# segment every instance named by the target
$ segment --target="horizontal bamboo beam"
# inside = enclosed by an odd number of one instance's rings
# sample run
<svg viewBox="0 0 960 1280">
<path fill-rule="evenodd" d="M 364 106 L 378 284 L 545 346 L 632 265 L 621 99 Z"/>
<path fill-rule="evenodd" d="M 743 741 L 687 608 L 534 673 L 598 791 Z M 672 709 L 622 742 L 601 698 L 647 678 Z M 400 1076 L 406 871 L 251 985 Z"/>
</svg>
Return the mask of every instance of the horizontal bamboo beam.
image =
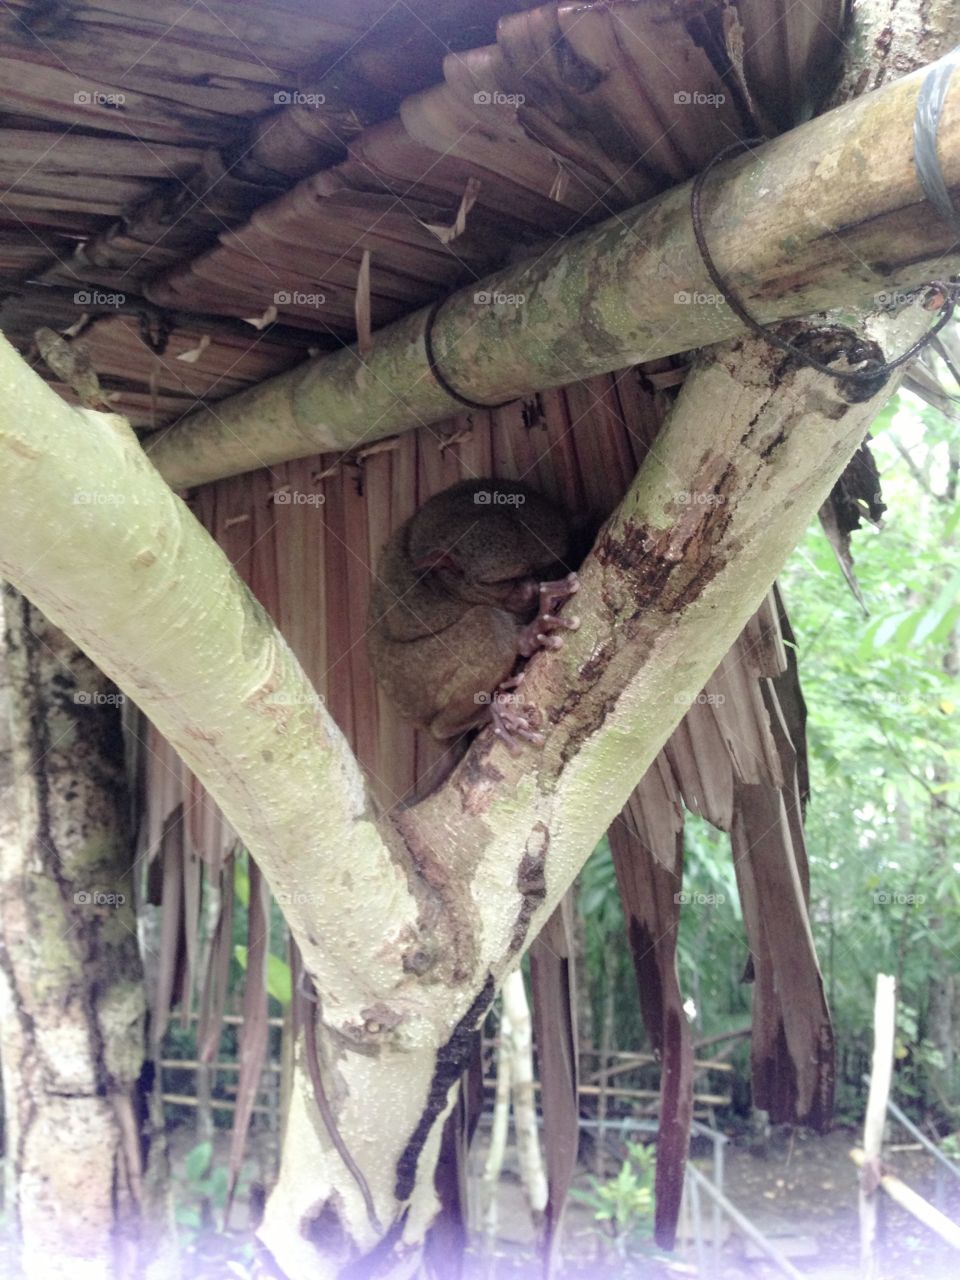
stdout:
<svg viewBox="0 0 960 1280">
<path fill-rule="evenodd" d="M 912 159 L 916 98 L 925 72 L 919 71 L 826 114 L 717 168 L 703 195 L 703 226 L 717 266 L 759 319 L 769 323 L 840 307 L 877 307 L 877 293 L 896 294 L 960 269 L 960 247 L 955 233 L 925 200 Z M 557 243 L 533 261 L 507 268 L 449 297 L 433 332 L 437 361 L 446 381 L 470 399 L 492 403 L 720 341 L 741 332 L 742 324 L 717 295 L 696 246 L 689 210 L 690 186 L 686 184 L 588 231 Z M 143 447 L 175 489 L 325 451 L 343 450 L 463 412 L 432 374 L 424 346 L 426 308 L 378 330 L 366 361 L 352 347 L 323 355 L 146 437 Z M 937 148 L 948 188 L 960 190 L 960 76 L 949 87 Z"/>
<path fill-rule="evenodd" d="M 960 1226 L 932 1205 L 906 1184 L 893 1174 L 882 1173 L 878 1183 L 891 1198 L 920 1222 L 955 1249 L 960 1250 Z M 851 1158 L 858 1168 L 863 1168 L 866 1158 L 862 1149 L 854 1148 L 849 1153 Z"/>
<path fill-rule="evenodd" d="M 579 1097 L 605 1097 L 609 1099 L 621 1099 L 651 1101 L 658 1101 L 661 1096 L 660 1089 L 636 1089 L 580 1084 L 577 1091 Z M 731 1106 L 732 1096 L 713 1093 L 694 1092 L 693 1099 L 697 1105 L 720 1107 Z M 485 1077 L 483 1081 L 484 1090 L 496 1092 L 496 1077 Z M 536 1080 L 533 1084 L 533 1091 L 538 1094 L 542 1092 L 542 1085 Z"/>
</svg>

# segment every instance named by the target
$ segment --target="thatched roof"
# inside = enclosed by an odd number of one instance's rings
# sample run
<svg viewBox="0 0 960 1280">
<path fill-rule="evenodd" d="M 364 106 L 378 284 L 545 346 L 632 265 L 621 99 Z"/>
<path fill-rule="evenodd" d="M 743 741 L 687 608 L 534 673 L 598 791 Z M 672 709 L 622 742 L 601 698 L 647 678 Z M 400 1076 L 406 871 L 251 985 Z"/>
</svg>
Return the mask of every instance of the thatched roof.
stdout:
<svg viewBox="0 0 960 1280">
<path fill-rule="evenodd" d="M 8 5 L 0 49 L 4 121 L 0 256 L 4 300 L 0 326 L 25 351 L 41 323 L 59 331 L 79 326 L 109 401 L 140 427 L 157 426 L 282 370 L 312 350 L 353 340 L 361 260 L 370 253 L 369 311 L 373 329 L 560 235 L 570 235 L 687 178 L 733 138 L 788 127 L 808 111 L 836 53 L 843 0 L 689 3 L 667 0 L 522 5 L 513 0 L 328 3 L 215 4 L 192 9 L 126 0 L 80 8 L 55 1 Z M 459 211 L 472 203 L 462 233 L 449 240 Z M 261 331 L 245 321 L 262 319 L 276 306 L 276 323 Z M 168 334 L 158 354 L 143 339 Z"/>
</svg>

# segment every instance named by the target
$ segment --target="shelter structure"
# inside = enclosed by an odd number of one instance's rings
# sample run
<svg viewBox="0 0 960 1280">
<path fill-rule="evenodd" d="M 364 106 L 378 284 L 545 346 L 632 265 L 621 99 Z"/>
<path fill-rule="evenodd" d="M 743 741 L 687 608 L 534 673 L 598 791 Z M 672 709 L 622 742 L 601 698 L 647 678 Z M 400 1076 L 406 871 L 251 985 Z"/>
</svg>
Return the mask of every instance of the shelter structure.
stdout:
<svg viewBox="0 0 960 1280">
<path fill-rule="evenodd" d="M 624 212 L 687 181 L 733 141 L 776 137 L 822 108 L 841 50 L 844 0 L 594 0 L 533 5 L 514 0 L 216 0 L 197 6 L 142 0 L 9 0 L 0 35 L 3 194 L 0 200 L 0 327 L 65 398 L 125 414 L 164 468 L 197 413 L 216 419 L 240 392 L 353 343 L 358 386 L 384 327 L 471 288 L 479 317 L 487 307 L 523 328 L 525 298 L 491 293 L 483 283 L 491 273 L 542 256 L 599 224 L 632 236 Z M 375 686 L 364 649 L 368 598 L 380 547 L 424 499 L 466 476 L 523 478 L 595 529 L 616 506 L 656 439 L 689 366 L 680 336 L 676 351 L 583 379 L 572 365 L 567 383 L 492 407 L 472 406 L 395 435 L 374 421 L 347 449 L 310 450 L 198 485 L 180 479 L 194 510 L 281 629 L 348 739 L 386 810 L 408 806 L 443 770 L 439 747 L 399 719 Z M 692 1104 L 692 1050 L 675 969 L 686 811 L 731 834 L 754 988 L 754 1101 L 777 1119 L 827 1123 L 832 1101 L 832 1035 L 806 914 L 804 713 L 783 602 L 772 592 L 704 689 L 690 689 L 686 715 L 610 830 L 646 1024 L 663 1066 L 658 1218 L 661 1240 L 670 1241 L 680 1193 Z M 163 862 L 170 889 L 163 902 L 195 930 L 201 876 L 226 877 L 235 839 L 202 788 L 154 729 L 130 727 L 143 741 L 144 795 L 140 851 Z M 558 1217 L 575 1153 L 576 1113 L 569 959 L 535 965 L 548 1128 L 553 1219 Z M 93 383 L 40 358 L 46 328 L 81 350 Z M 690 307 L 722 307 L 722 299 L 693 296 L 676 280 L 678 334 Z M 215 1020 L 219 1003 L 208 982 L 203 1016 Z M 178 944 L 168 932 L 166 972 Z"/>
</svg>

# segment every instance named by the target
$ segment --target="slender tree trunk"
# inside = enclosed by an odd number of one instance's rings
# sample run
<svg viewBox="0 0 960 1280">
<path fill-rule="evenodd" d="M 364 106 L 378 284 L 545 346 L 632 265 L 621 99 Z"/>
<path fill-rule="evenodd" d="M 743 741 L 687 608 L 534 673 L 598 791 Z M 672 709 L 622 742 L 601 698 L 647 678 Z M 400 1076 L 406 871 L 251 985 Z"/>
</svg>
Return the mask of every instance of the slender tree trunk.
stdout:
<svg viewBox="0 0 960 1280">
<path fill-rule="evenodd" d="M 131 851 L 118 692 L 95 667 L 24 598 L 7 588 L 4 603 L 11 706 L 9 751 L 0 843 L 0 1032 L 13 1212 L 19 1232 L 23 1270 L 28 1280 L 121 1280 L 177 1274 L 166 1188 L 166 1163 L 158 1101 L 152 1086 L 152 1064 L 146 1060 L 145 998 L 132 901 Z"/>
<path fill-rule="evenodd" d="M 535 1223 L 540 1227 L 547 1204 L 548 1190 L 540 1148 L 534 1090 L 532 1021 L 522 971 L 519 967 L 506 978 L 503 987 L 503 1006 L 509 1017 L 513 1045 L 511 1080 L 515 1130 L 521 1179 Z"/>
<path fill-rule="evenodd" d="M 492 1257 L 498 1219 L 497 1204 L 498 1187 L 504 1160 L 508 1135 L 511 1100 L 511 1084 L 514 1047 L 509 1015 L 505 1002 L 501 1002 L 496 1083 L 490 1142 L 482 1176 L 483 1208 L 482 1217 L 486 1254 Z"/>
<path fill-rule="evenodd" d="M 600 1076 L 600 1092 L 598 1096 L 596 1142 L 594 1165 L 595 1175 L 600 1178 L 605 1177 L 605 1127 L 608 1098 L 609 1077 L 607 1068 L 610 1064 L 610 1056 L 615 1047 L 614 1034 L 615 990 L 613 975 L 616 971 L 615 960 L 608 942 L 604 965 L 604 980 L 599 1064 Z"/>
</svg>

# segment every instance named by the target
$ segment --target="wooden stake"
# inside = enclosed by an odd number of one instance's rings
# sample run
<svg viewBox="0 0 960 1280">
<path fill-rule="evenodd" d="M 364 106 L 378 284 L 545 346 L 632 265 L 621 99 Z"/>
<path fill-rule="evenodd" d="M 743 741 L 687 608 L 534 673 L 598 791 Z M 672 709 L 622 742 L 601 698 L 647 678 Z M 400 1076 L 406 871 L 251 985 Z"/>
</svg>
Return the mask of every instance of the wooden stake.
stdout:
<svg viewBox="0 0 960 1280">
<path fill-rule="evenodd" d="M 881 1153 L 887 1103 L 892 1077 L 895 1025 L 895 978 L 889 975 L 877 974 L 874 1016 L 874 1044 L 870 1083 L 864 1127 L 864 1149 L 861 1162 L 859 1208 L 861 1240 L 861 1275 L 864 1280 L 879 1280 L 880 1272 L 876 1246 L 877 1224 L 877 1189 L 882 1183 Z"/>
</svg>

